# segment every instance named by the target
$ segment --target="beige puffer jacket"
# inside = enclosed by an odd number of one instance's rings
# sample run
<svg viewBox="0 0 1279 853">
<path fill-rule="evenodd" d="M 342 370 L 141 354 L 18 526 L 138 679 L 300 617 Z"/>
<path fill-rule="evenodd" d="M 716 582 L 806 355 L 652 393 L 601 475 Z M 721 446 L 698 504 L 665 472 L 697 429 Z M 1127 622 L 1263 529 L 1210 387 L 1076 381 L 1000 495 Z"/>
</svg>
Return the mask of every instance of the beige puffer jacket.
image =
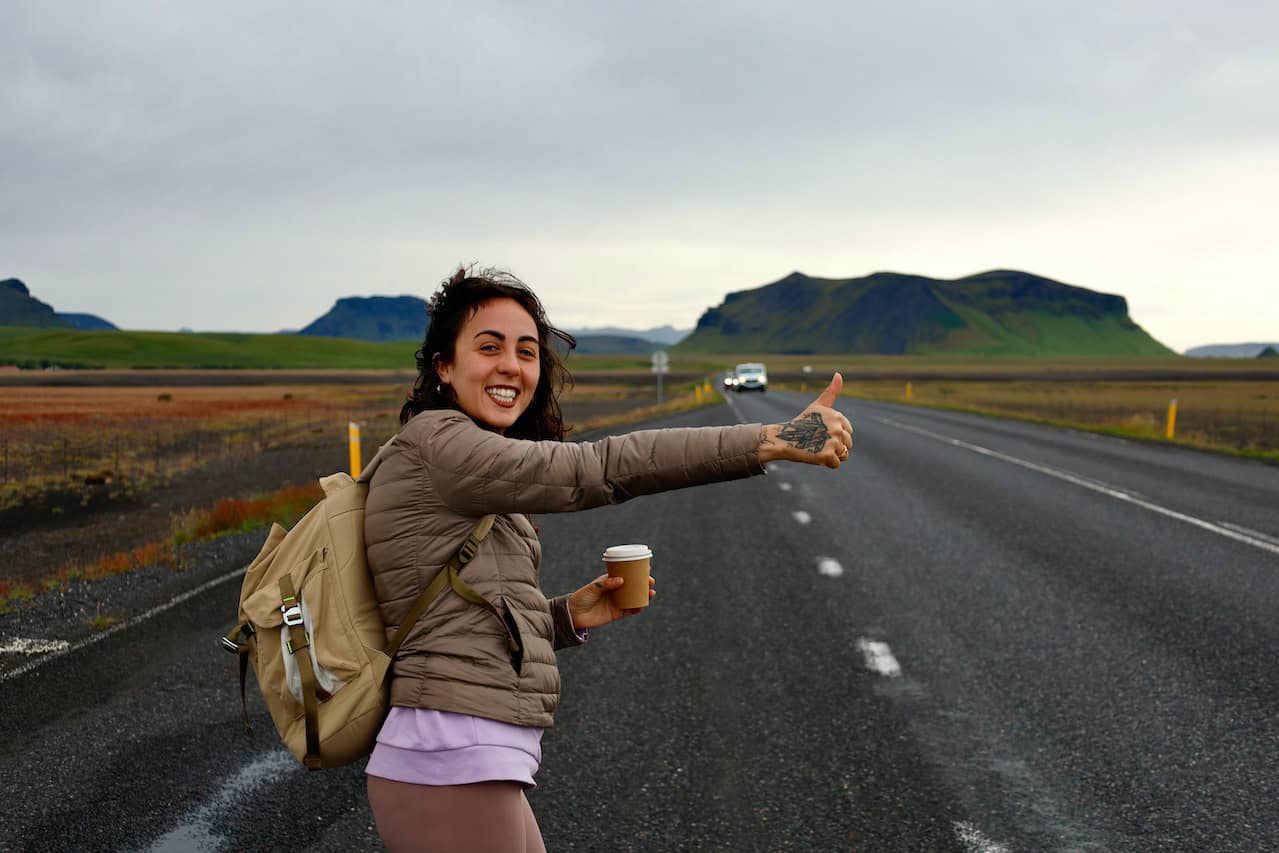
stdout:
<svg viewBox="0 0 1279 853">
<path fill-rule="evenodd" d="M 488 431 L 457 410 L 435 410 L 416 415 L 396 437 L 371 481 L 365 516 L 367 554 L 389 639 L 422 590 L 449 561 L 483 514 L 498 513 L 494 527 L 462 574 L 468 584 L 510 617 L 506 626 L 487 608 L 469 603 L 446 587 L 411 630 L 392 668 L 391 704 L 475 715 L 527 726 L 550 727 L 560 692 L 554 649 L 578 643 L 567 612 L 567 596 L 548 601 L 539 588 L 541 548 L 533 527 L 524 514 L 572 511 L 621 502 L 635 496 L 763 473 L 758 457 L 760 425 L 642 431 L 589 443 L 521 441 Z M 509 635 L 516 634 L 523 655 L 512 655 Z"/>
</svg>

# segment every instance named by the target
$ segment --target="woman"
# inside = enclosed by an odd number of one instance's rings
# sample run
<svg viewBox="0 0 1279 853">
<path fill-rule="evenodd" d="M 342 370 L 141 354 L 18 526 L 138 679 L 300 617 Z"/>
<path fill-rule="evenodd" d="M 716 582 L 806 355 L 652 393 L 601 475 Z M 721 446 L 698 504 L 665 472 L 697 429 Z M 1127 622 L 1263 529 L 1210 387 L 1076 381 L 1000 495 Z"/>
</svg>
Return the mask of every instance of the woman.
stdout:
<svg viewBox="0 0 1279 853">
<path fill-rule="evenodd" d="M 482 607 L 446 590 L 412 627 L 393 664 L 390 711 L 367 768 L 369 797 L 379 832 L 390 850 L 542 851 L 543 841 L 523 790 L 534 785 L 543 728 L 550 727 L 560 691 L 554 650 L 581 644 L 589 630 L 641 611 L 615 609 L 608 594 L 623 582 L 603 574 L 571 594 L 548 600 L 539 588 L 540 544 L 526 513 L 573 511 L 622 501 L 638 495 L 759 474 L 769 460 L 792 460 L 836 468 L 848 455 L 852 439 L 849 421 L 831 408 L 843 381 L 837 374 L 820 399 L 789 424 L 642 431 L 589 443 L 568 443 L 557 398 L 567 376 L 554 344 L 575 345 L 572 337 L 551 326 L 536 295 L 509 273 L 457 271 L 431 299 L 429 328 L 417 359 L 419 375 L 401 414 L 402 427 L 371 482 L 365 520 L 368 557 L 389 637 L 423 589 L 447 563 L 483 515 L 497 513 L 492 530 L 463 574 L 467 583 L 493 606 Z"/>
</svg>

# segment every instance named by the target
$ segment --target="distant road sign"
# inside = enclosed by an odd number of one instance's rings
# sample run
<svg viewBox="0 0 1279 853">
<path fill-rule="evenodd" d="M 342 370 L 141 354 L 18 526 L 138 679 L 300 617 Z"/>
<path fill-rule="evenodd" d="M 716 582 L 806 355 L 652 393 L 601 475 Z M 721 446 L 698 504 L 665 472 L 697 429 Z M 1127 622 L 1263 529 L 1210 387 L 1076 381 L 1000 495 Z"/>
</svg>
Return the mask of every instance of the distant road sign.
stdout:
<svg viewBox="0 0 1279 853">
<path fill-rule="evenodd" d="M 652 372 L 659 374 L 669 372 L 669 358 L 667 352 L 658 350 L 652 354 Z"/>
</svg>

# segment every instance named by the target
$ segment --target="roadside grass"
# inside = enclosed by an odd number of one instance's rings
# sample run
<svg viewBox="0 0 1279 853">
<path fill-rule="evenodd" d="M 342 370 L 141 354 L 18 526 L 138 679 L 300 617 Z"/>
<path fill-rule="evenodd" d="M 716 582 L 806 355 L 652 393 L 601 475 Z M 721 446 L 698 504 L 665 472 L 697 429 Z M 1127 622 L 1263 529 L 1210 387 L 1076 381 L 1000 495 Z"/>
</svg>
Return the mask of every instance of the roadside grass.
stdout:
<svg viewBox="0 0 1279 853">
<path fill-rule="evenodd" d="M 398 412 L 408 390 L 387 380 L 356 384 L 294 384 L 290 385 L 5 387 L 5 408 L 0 413 L 0 516 L 22 524 L 41 518 L 78 515 L 100 505 L 126 503 L 177 478 L 212 465 L 247 464 L 244 460 L 269 449 L 325 445 L 346 445 L 348 422 L 359 423 L 365 459 L 398 427 Z M 605 408 L 640 408 L 652 400 L 652 376 L 587 375 L 562 395 L 565 406 L 608 403 Z M 671 382 L 671 391 L 689 384 Z"/>
<path fill-rule="evenodd" d="M 250 499 L 222 499 L 206 510 L 196 510 L 174 519 L 172 533 L 164 540 L 148 543 L 126 551 L 108 554 L 92 561 L 72 561 L 33 583 L 22 583 L 0 580 L 0 612 L 5 612 L 13 604 L 33 602 L 40 593 L 62 590 L 73 581 L 99 579 L 160 565 L 179 571 L 186 570 L 181 546 L 188 543 L 261 528 L 274 523 L 291 526 L 319 501 L 323 492 L 318 484 L 288 488 Z M 115 620 L 99 626 L 96 616 L 91 623 L 98 627 L 109 627 Z"/>
<path fill-rule="evenodd" d="M 393 429 L 401 393 L 396 387 L 374 382 L 367 385 L 343 385 L 111 387 L 6 387 L 6 408 L 0 415 L 3 475 L 0 481 L 0 512 L 29 520 L 37 517 L 78 514 L 91 505 L 128 501 L 179 476 L 216 464 L 242 464 L 242 458 L 273 448 L 345 443 L 348 421 L 362 423 L 371 439 Z"/>
<path fill-rule="evenodd" d="M 189 542 L 267 527 L 276 522 L 286 527 L 292 526 L 324 496 L 318 483 L 286 488 L 270 494 L 250 499 L 221 499 L 211 509 L 194 511 L 176 521 L 172 539 L 174 549 Z"/>
<path fill-rule="evenodd" d="M 844 396 L 973 413 L 1075 429 L 1148 442 L 1180 446 L 1279 463 L 1279 381 L 1239 381 L 1215 383 L 1202 381 L 1102 382 L 969 381 L 955 380 L 911 382 L 910 400 L 906 398 L 905 383 L 897 380 L 847 381 Z M 1173 440 L 1165 437 L 1170 402 L 1177 400 Z M 788 383 L 789 390 L 820 390 L 819 383 Z"/>
<path fill-rule="evenodd" d="M 654 419 L 714 405 L 721 402 L 721 396 L 713 390 L 707 391 L 709 384 L 704 386 L 700 384 L 693 390 L 680 394 L 662 402 L 616 414 L 589 418 L 573 426 L 573 433 L 580 433 L 605 429 L 621 425 Z"/>
<path fill-rule="evenodd" d="M 324 496 L 317 481 L 308 485 L 290 487 L 248 499 L 222 499 L 206 509 L 193 510 L 173 520 L 170 532 L 164 539 L 89 561 L 73 561 L 29 583 L 0 579 L 0 612 L 5 612 L 12 606 L 37 601 L 39 594 L 64 589 L 72 581 L 98 579 L 163 564 L 176 571 L 184 570 L 183 546 L 190 543 L 263 528 L 275 523 L 290 528 Z M 585 432 L 692 410 L 719 402 L 719 395 L 699 383 L 695 388 L 680 393 L 660 404 L 638 407 L 613 415 L 587 419 L 573 425 L 575 432 Z M 104 629 L 119 620 L 99 614 L 89 623 L 96 629 Z"/>
<path fill-rule="evenodd" d="M 99 610 L 88 622 L 89 626 L 96 631 L 102 631 L 107 629 L 120 622 L 120 618 L 108 614 L 104 614 Z"/>
</svg>

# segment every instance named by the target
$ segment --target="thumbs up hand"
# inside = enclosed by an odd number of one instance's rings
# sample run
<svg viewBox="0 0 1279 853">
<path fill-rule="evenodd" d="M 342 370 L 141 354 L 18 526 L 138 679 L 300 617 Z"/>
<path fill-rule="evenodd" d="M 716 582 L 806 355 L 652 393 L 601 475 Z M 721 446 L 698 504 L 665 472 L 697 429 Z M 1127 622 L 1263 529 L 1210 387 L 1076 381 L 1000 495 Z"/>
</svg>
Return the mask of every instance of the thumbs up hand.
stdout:
<svg viewBox="0 0 1279 853">
<path fill-rule="evenodd" d="M 765 426 L 762 432 L 759 450 L 761 463 L 778 460 L 787 460 L 836 468 L 849 457 L 852 447 L 852 427 L 847 418 L 833 408 L 843 386 L 842 375 L 836 372 L 827 388 L 802 412 L 788 423 Z"/>
</svg>

